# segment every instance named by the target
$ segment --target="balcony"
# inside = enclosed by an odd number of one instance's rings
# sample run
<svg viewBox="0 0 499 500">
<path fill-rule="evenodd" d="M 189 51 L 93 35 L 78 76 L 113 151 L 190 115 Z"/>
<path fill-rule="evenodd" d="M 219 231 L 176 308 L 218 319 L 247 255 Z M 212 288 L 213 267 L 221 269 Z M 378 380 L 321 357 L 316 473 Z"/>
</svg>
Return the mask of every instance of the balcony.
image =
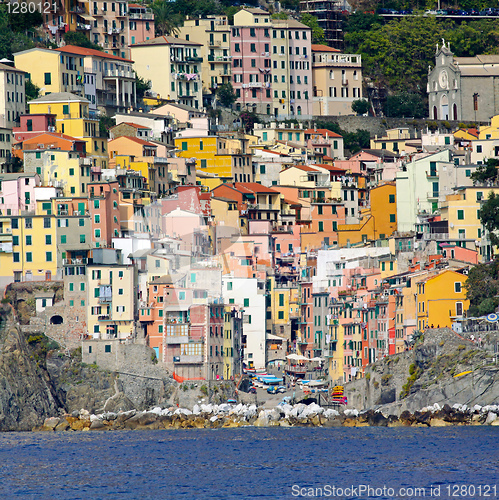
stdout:
<svg viewBox="0 0 499 500">
<path fill-rule="evenodd" d="M 164 336 L 164 345 L 181 344 L 185 344 L 189 343 L 189 336 L 187 335 L 168 335 Z"/>
<path fill-rule="evenodd" d="M 204 356 L 200 354 L 198 355 L 184 355 L 176 356 L 172 359 L 174 363 L 187 364 L 200 364 L 204 362 L 203 357 Z"/>
<path fill-rule="evenodd" d="M 145 12 L 147 13 L 137 13 L 129 12 L 128 15 L 130 20 L 150 20 L 150 21 L 154 20 L 154 15 L 151 13 Z"/>
<path fill-rule="evenodd" d="M 98 316 L 98 321 L 109 321 L 111 320 L 111 316 L 108 314 L 104 315 L 102 315 Z"/>
<path fill-rule="evenodd" d="M 76 258 L 72 259 L 70 258 L 67 258 L 63 259 L 63 265 L 86 265 L 87 263 L 87 259 L 85 258 Z"/>
<path fill-rule="evenodd" d="M 297 375 L 305 375 L 307 370 L 305 366 L 295 365 L 297 366 L 287 365 L 285 368 L 286 372 L 291 373 Z"/>
<path fill-rule="evenodd" d="M 135 72 L 131 70 L 120 70 L 114 69 L 112 70 L 106 70 L 104 76 L 104 78 L 124 78 L 135 79 Z"/>
<path fill-rule="evenodd" d="M 426 241 L 429 240 L 436 240 L 445 241 L 449 239 L 449 233 L 423 233 L 423 237 L 422 239 Z"/>
<path fill-rule="evenodd" d="M 437 178 L 439 177 L 437 172 L 434 170 L 430 170 L 430 172 L 426 171 L 426 177 L 429 178 Z"/>
<path fill-rule="evenodd" d="M 90 24 L 86 24 L 78 22 L 76 24 L 76 29 L 79 30 L 87 31 L 91 30 L 92 26 Z"/>
<path fill-rule="evenodd" d="M 186 62 L 193 63 L 199 63 L 203 62 L 203 58 L 201 57 L 186 57 Z"/>
</svg>

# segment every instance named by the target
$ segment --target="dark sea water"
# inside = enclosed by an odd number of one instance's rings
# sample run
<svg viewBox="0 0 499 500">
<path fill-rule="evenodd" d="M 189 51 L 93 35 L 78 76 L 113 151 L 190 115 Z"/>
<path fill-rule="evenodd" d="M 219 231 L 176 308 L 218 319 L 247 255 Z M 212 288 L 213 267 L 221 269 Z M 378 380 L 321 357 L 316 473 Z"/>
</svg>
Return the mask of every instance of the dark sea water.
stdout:
<svg viewBox="0 0 499 500">
<path fill-rule="evenodd" d="M 499 427 L 451 427 L 447 428 L 250 428 L 237 429 L 44 433 L 0 433 L 0 491 L 3 499 L 125 500 L 146 499 L 243 499 L 346 498 L 356 499 L 379 498 L 469 498 L 499 498 Z M 369 486 L 378 490 L 337 491 L 331 488 L 354 488 L 360 485 Z M 414 493 L 410 488 L 425 488 Z"/>
</svg>

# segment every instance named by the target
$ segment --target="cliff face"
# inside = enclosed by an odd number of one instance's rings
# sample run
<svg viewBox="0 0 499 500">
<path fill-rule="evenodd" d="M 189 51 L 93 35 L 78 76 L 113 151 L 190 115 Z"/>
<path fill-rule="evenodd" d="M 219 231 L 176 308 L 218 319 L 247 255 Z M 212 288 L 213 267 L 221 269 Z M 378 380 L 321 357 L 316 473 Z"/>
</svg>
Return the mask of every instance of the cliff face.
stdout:
<svg viewBox="0 0 499 500">
<path fill-rule="evenodd" d="M 141 363 L 136 367 L 132 362 L 127 368 L 127 373 L 112 372 L 81 363 L 81 349 L 70 351 L 58 348 L 57 344 L 38 332 L 23 332 L 11 310 L 6 307 L 0 311 L 0 431 L 25 431 L 41 425 L 45 419 L 63 413 L 72 413 L 83 408 L 93 413 L 108 411 L 144 410 L 154 406 L 171 406 L 178 396 L 177 384 L 166 371 L 158 366 Z M 145 345 L 137 348 L 148 349 Z"/>
<path fill-rule="evenodd" d="M 459 337 L 448 328 L 429 330 L 425 333 L 423 341 L 412 350 L 388 357 L 377 362 L 367 369 L 365 378 L 346 384 L 345 389 L 349 402 L 349 406 L 360 409 L 381 408 L 384 412 L 399 415 L 406 410 L 413 412 L 436 403 L 442 405 L 465 404 L 469 406 L 494 404 L 499 402 L 499 366 L 496 362 L 493 354 L 480 348 L 474 343 Z"/>
<path fill-rule="evenodd" d="M 39 365 L 16 326 L 4 324 L 0 336 L 0 430 L 30 430 L 47 416 L 57 414 L 61 401 L 48 375 Z"/>
</svg>

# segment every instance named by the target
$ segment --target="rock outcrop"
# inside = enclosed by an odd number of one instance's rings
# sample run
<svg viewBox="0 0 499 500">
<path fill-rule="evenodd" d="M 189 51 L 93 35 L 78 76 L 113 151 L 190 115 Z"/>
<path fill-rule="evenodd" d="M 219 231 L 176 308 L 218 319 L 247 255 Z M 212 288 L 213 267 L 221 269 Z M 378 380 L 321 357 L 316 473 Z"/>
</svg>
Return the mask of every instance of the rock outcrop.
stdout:
<svg viewBox="0 0 499 500">
<path fill-rule="evenodd" d="M 364 378 L 345 384 L 345 390 L 350 405 L 363 409 L 380 409 L 385 413 L 400 416 L 406 410 L 413 413 L 420 409 L 437 403 L 442 406 L 446 404 L 452 405 L 457 404 L 472 406 L 476 404 L 483 406 L 493 404 L 499 400 L 499 364 L 494 363 L 493 354 L 481 349 L 474 343 L 460 337 L 447 328 L 426 330 L 423 341 L 412 350 L 386 357 L 368 367 Z"/>
<path fill-rule="evenodd" d="M 398 417 L 394 415 L 386 415 L 379 411 L 360 412 L 354 409 L 347 409 L 341 413 L 333 409 L 325 409 L 313 403 L 309 405 L 299 404 L 294 405 L 284 404 L 271 409 L 260 409 L 255 405 L 231 404 L 211 405 L 195 405 L 192 411 L 187 409 L 170 407 L 164 409 L 157 407 L 141 412 L 133 410 L 125 412 L 107 412 L 95 415 L 85 410 L 68 415 L 47 418 L 42 425 L 33 429 L 40 431 L 53 431 L 136 430 L 177 429 L 202 428 L 230 428 L 246 426 L 265 427 L 294 427 L 298 426 L 329 427 L 362 427 L 369 426 L 392 427 L 406 426 L 421 427 L 438 427 L 454 425 L 499 425 L 498 413 L 499 405 L 477 406 L 469 408 L 464 405 L 456 405 L 452 407 L 446 405 L 442 408 L 437 404 L 412 413 L 405 411 Z"/>
</svg>

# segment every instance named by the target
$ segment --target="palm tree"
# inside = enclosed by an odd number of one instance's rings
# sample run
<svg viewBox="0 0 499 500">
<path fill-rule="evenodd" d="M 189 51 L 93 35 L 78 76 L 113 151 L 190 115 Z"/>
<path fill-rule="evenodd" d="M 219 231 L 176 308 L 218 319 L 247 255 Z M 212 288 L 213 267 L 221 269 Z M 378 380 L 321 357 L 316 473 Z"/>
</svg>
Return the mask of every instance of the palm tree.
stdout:
<svg viewBox="0 0 499 500">
<path fill-rule="evenodd" d="M 154 14 L 156 35 L 160 36 L 163 35 L 174 35 L 179 33 L 179 27 L 182 23 L 181 15 L 172 8 L 172 5 L 164 0 L 156 0 L 152 3 L 151 8 Z"/>
</svg>

